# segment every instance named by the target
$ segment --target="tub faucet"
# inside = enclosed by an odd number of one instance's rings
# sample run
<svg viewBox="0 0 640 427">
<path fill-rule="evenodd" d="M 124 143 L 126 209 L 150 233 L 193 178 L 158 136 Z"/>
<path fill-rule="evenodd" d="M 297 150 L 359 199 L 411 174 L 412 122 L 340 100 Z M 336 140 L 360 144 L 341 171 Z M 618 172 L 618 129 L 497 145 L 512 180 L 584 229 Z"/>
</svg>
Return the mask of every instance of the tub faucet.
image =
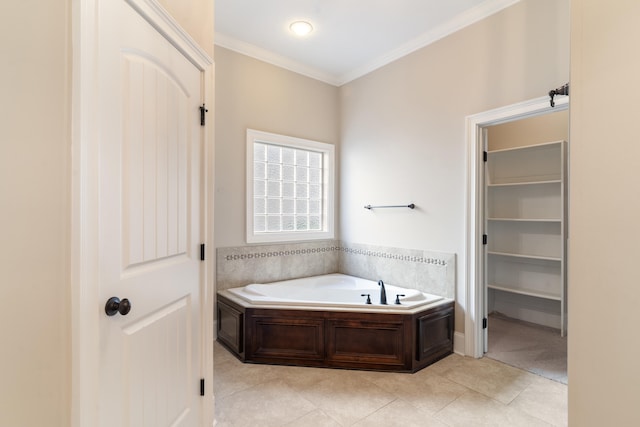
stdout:
<svg viewBox="0 0 640 427">
<path fill-rule="evenodd" d="M 384 284 L 382 280 L 379 280 L 378 283 L 379 286 L 381 286 L 380 299 L 380 304 L 383 305 L 387 305 L 386 294 L 385 288 Z"/>
</svg>

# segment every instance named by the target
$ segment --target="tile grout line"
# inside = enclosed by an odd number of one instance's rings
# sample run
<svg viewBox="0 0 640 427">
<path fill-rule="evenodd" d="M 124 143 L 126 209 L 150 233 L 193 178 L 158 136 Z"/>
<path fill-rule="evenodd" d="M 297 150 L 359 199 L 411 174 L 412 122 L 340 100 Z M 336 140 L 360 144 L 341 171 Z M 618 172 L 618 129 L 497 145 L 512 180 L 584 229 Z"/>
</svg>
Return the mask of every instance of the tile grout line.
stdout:
<svg viewBox="0 0 640 427">
<path fill-rule="evenodd" d="M 532 382 L 526 387 L 515 397 L 506 406 L 535 418 L 543 422 L 551 425 L 555 427 L 562 427 L 555 423 L 556 422 L 551 423 L 548 421 L 539 417 L 536 415 L 522 410 L 510 405 L 513 403 L 517 400 L 518 397 L 532 386 L 535 384 Z M 548 381 L 553 381 L 553 380 L 542 376 L 538 376 L 541 378 Z M 559 383 L 560 384 L 567 386 L 565 384 Z"/>
<path fill-rule="evenodd" d="M 314 405 L 312 405 L 316 408 L 306 413 L 295 419 L 290 421 L 285 424 L 280 424 L 279 427 L 287 427 L 292 425 L 303 418 L 316 411 L 320 411 L 326 415 L 327 416 L 331 418 L 331 417 L 319 408 Z"/>
<path fill-rule="evenodd" d="M 383 409 L 387 407 L 398 400 L 398 398 L 395 394 L 391 393 L 390 394 L 394 395 L 394 398 L 394 399 L 379 408 L 371 413 L 351 424 L 353 425 L 358 423 L 377 413 Z M 381 387 L 376 385 L 376 386 L 381 388 Z"/>
<path fill-rule="evenodd" d="M 475 392 L 475 391 L 461 384 L 459 384 L 467 389 L 467 391 L 466 391 L 450 402 L 437 411 L 432 415 L 432 417 L 442 423 L 447 425 L 448 426 L 453 427 L 452 425 L 441 417 L 438 416 L 439 414 L 452 404 L 460 399 L 466 394 L 471 391 Z"/>
</svg>

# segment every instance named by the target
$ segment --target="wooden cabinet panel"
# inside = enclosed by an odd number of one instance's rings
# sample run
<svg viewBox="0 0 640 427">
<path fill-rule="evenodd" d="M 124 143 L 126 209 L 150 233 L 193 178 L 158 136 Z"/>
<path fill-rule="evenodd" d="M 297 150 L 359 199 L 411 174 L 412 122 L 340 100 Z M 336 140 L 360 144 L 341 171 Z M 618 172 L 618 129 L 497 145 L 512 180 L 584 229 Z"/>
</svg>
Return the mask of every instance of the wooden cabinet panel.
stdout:
<svg viewBox="0 0 640 427">
<path fill-rule="evenodd" d="M 327 359 L 330 364 L 340 365 L 339 361 L 362 364 L 385 365 L 401 366 L 405 365 L 404 342 L 404 330 L 402 321 L 381 322 L 377 321 L 351 320 L 352 321 L 329 319 L 327 323 Z"/>
<path fill-rule="evenodd" d="M 223 302 L 218 301 L 217 308 L 217 333 L 219 340 L 228 346 L 234 352 L 239 355 L 244 352 L 243 345 L 244 340 L 243 335 L 244 326 L 243 325 L 244 316 L 242 312 Z"/>
<path fill-rule="evenodd" d="M 268 359 L 287 359 L 291 361 L 300 360 L 312 360 L 321 361 L 324 357 L 324 348 L 323 319 L 310 318 L 295 318 L 271 316 L 271 317 L 254 316 L 250 320 L 250 328 L 252 332 L 247 350 L 247 358 L 262 359 L 268 362 Z"/>
<path fill-rule="evenodd" d="M 453 317 L 453 309 L 446 309 L 418 317 L 417 322 L 417 352 L 416 357 L 418 361 L 432 360 L 436 360 L 442 355 L 451 353 L 453 348 L 453 336 L 454 332 Z"/>
</svg>

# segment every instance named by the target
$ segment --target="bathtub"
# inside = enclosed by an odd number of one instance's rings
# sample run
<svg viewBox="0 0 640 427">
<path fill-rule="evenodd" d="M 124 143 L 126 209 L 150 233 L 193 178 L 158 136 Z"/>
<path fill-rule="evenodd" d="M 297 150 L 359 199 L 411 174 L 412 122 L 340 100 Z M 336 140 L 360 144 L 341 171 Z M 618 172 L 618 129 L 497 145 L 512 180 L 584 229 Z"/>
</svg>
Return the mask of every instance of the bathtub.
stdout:
<svg viewBox="0 0 640 427">
<path fill-rule="evenodd" d="M 388 305 L 380 305 L 380 288 L 376 282 L 340 274 L 327 275 L 263 284 L 252 284 L 239 288 L 217 291 L 216 322 L 217 340 L 240 360 L 246 363 L 255 363 L 404 372 L 416 372 L 453 352 L 454 300 L 424 293 L 419 291 L 385 284 Z M 367 304 L 362 294 L 370 294 L 372 304 Z M 396 295 L 402 295 L 400 304 L 395 304 Z"/>
<path fill-rule="evenodd" d="M 387 305 L 380 304 L 380 287 L 377 282 L 342 274 L 331 274 L 263 284 L 252 284 L 239 288 L 231 288 L 228 292 L 252 304 L 261 305 L 272 305 L 298 307 L 329 307 L 352 308 L 383 310 L 412 310 L 444 299 L 442 297 L 425 293 L 413 289 L 409 289 L 391 285 L 385 283 Z M 370 295 L 371 304 L 366 304 L 366 298 L 363 294 Z M 395 304 L 397 295 L 400 304 Z"/>
</svg>

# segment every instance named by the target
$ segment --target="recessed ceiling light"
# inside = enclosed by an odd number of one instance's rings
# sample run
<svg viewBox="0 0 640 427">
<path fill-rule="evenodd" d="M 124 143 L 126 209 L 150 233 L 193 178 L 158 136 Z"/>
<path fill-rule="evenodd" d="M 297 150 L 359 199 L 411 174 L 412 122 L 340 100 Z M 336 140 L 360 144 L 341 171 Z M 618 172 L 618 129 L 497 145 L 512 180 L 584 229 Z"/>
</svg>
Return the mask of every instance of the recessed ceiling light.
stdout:
<svg viewBox="0 0 640 427">
<path fill-rule="evenodd" d="M 313 28 L 313 27 L 309 22 L 305 21 L 296 21 L 292 23 L 291 23 L 289 27 L 292 32 L 299 36 L 305 36 L 312 32 Z"/>
</svg>

